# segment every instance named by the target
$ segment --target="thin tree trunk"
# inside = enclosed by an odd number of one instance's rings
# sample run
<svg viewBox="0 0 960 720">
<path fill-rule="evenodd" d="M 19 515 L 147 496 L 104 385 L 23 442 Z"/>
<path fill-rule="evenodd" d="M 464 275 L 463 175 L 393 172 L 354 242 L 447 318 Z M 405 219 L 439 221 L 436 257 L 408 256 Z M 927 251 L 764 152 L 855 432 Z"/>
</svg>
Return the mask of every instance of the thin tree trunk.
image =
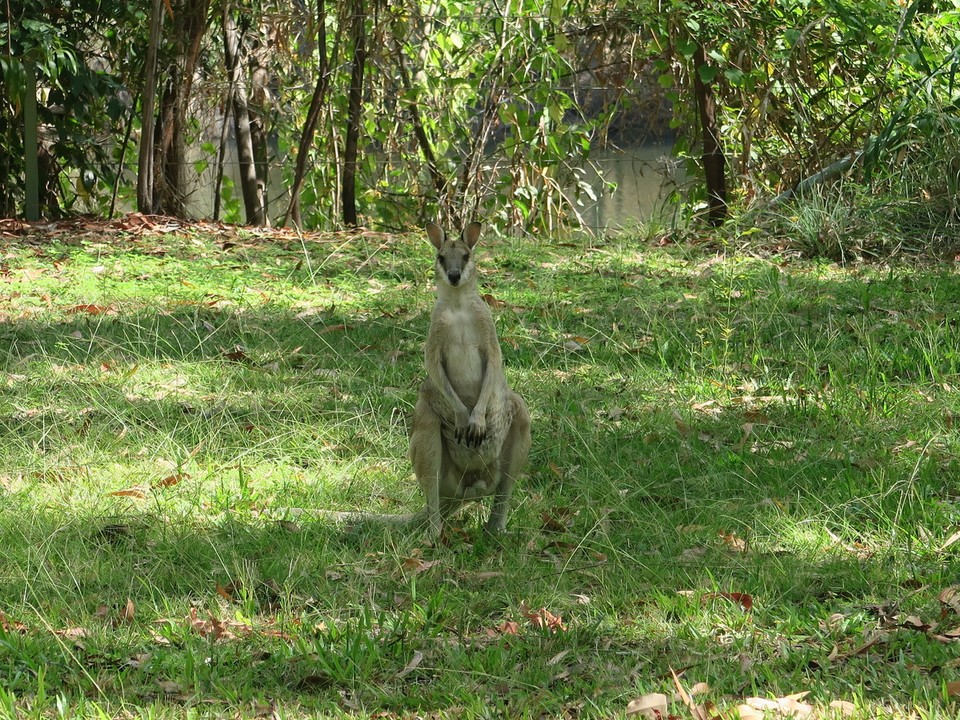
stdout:
<svg viewBox="0 0 960 720">
<path fill-rule="evenodd" d="M 176 54 L 170 66 L 170 73 L 163 99 L 160 114 L 162 131 L 159 139 L 159 155 L 162 174 L 158 179 L 158 211 L 178 217 L 185 217 L 187 197 L 186 183 L 187 177 L 186 167 L 187 113 L 196 68 L 203 38 L 206 32 L 210 17 L 209 11 L 211 0 L 180 0 L 173 13 L 173 35 Z"/>
<path fill-rule="evenodd" d="M 431 144 L 425 130 L 419 111 L 418 100 L 413 96 L 409 103 L 413 131 L 427 164 L 428 171 L 434 184 L 438 200 L 442 205 L 446 192 L 446 180 L 439 170 L 437 161 Z M 396 40 L 396 48 L 397 62 L 402 85 L 406 93 L 412 96 L 413 89 L 409 74 L 406 68 L 403 55 L 403 49 L 399 40 Z"/>
<path fill-rule="evenodd" d="M 364 71 L 366 62 L 365 9 L 363 0 L 353 0 L 353 25 L 352 30 L 353 64 L 348 99 L 348 113 L 344 153 L 344 164 L 341 189 L 343 220 L 346 226 L 355 227 L 359 224 L 356 203 L 356 172 L 362 104 Z"/>
<path fill-rule="evenodd" d="M 708 222 L 715 227 L 722 224 L 727 214 L 727 197 L 725 179 L 725 158 L 719 140 L 719 134 L 716 121 L 716 103 L 711 86 L 703 82 L 699 71 L 706 63 L 704 49 L 699 43 L 694 53 L 694 89 L 701 125 L 703 148 L 702 156 L 708 200 Z"/>
<path fill-rule="evenodd" d="M 162 24 L 163 0 L 153 0 L 151 13 L 142 102 L 141 134 L 138 157 L 137 206 L 139 212 L 152 215 L 153 209 L 154 179 L 154 110 L 156 94 L 156 76 L 157 52 Z"/>
<path fill-rule="evenodd" d="M 318 0 L 318 59 L 317 80 L 300 140 L 294 177 L 289 205 L 282 222 L 285 227 L 292 217 L 296 224 L 300 225 L 300 216 L 299 197 L 305 174 L 309 150 L 312 145 L 317 126 L 323 111 L 329 86 L 330 76 L 327 52 L 326 21 L 326 13 L 325 0 Z"/>
<path fill-rule="evenodd" d="M 268 82 L 269 72 L 263 62 L 262 53 L 265 48 L 258 48 L 258 52 L 252 54 L 255 64 L 251 80 L 252 90 L 248 108 L 255 168 L 263 213 L 263 226 L 269 226 L 269 186 L 268 179 L 269 165 L 268 161 L 269 153 L 267 133 L 265 120 L 269 101 Z"/>
<path fill-rule="evenodd" d="M 127 118 L 125 133 L 121 146 L 120 156 L 117 166 L 117 170 L 114 181 L 112 191 L 108 218 L 113 219 L 116 208 L 116 201 L 124 170 L 125 158 L 131 134 L 132 134 L 133 121 L 136 111 L 136 101 L 134 101 Z"/>
<path fill-rule="evenodd" d="M 24 128 L 23 140 L 25 172 L 25 219 L 29 221 L 38 221 L 40 216 L 39 189 L 40 180 L 38 155 L 39 149 L 37 129 L 38 125 L 37 102 L 37 87 L 35 67 L 31 60 L 26 60 L 24 64 L 25 76 L 25 94 L 23 106 Z"/>
<path fill-rule="evenodd" d="M 233 112 L 242 194 L 244 201 L 247 225 L 262 226 L 266 223 L 261 189 L 257 177 L 247 100 L 247 92 L 239 57 L 240 49 L 240 36 L 232 14 L 232 8 L 229 2 L 224 5 L 223 25 L 225 58 L 228 75 L 234 89 L 233 96 Z"/>
<path fill-rule="evenodd" d="M 221 209 L 221 193 L 225 162 L 227 141 L 229 136 L 229 124 L 232 118 L 233 89 L 232 83 L 228 83 L 228 88 L 224 102 L 220 141 L 218 149 L 216 175 L 214 194 L 213 221 L 219 221 Z"/>
</svg>

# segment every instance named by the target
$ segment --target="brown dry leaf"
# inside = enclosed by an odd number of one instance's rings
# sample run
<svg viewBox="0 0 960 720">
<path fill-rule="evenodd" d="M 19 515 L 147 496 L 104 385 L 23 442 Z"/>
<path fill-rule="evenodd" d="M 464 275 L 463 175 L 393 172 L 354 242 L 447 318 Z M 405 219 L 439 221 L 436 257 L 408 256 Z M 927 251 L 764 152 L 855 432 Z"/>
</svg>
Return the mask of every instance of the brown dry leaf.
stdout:
<svg viewBox="0 0 960 720">
<path fill-rule="evenodd" d="M 936 627 L 936 623 L 928 623 L 916 616 L 906 616 L 900 624 L 901 628 L 923 632 L 927 632 Z"/>
<path fill-rule="evenodd" d="M 941 613 L 941 619 L 951 611 L 960 615 L 960 585 L 951 585 L 939 593 L 938 600 L 942 604 Z"/>
<path fill-rule="evenodd" d="M 947 683 L 945 689 L 947 697 L 960 697 L 960 681 L 952 681 Z"/>
<path fill-rule="evenodd" d="M 856 705 L 852 702 L 841 700 L 834 700 L 829 703 L 829 708 L 834 711 L 834 713 L 844 717 L 852 716 L 856 711 Z"/>
<path fill-rule="evenodd" d="M 550 532 L 563 533 L 573 526 L 575 519 L 579 512 L 574 512 L 568 507 L 554 507 L 549 510 L 542 512 L 541 519 L 543 523 L 542 530 L 546 532 Z"/>
<path fill-rule="evenodd" d="M 943 544 L 939 549 L 940 553 L 945 550 L 960 540 L 960 529 L 951 535 Z"/>
<path fill-rule="evenodd" d="M 224 639 L 234 639 L 237 637 L 230 629 L 227 625 L 249 629 L 239 623 L 225 623 L 216 618 L 211 612 L 208 619 L 199 618 L 197 608 L 191 607 L 189 612 L 188 623 L 193 630 L 204 637 L 212 636 L 215 640 Z"/>
<path fill-rule="evenodd" d="M 514 621 L 505 621 L 495 628 L 487 630 L 487 635 L 491 637 L 495 637 L 498 635 L 519 635 L 520 631 L 520 624 Z"/>
<path fill-rule="evenodd" d="M 481 295 L 481 297 L 487 305 L 493 308 L 498 309 L 502 308 L 506 305 L 503 301 L 496 299 L 492 294 L 487 293 Z"/>
<path fill-rule="evenodd" d="M 728 533 L 719 532 L 718 535 L 725 546 L 736 552 L 746 552 L 748 548 L 746 541 L 738 536 L 736 532 Z"/>
<path fill-rule="evenodd" d="M 177 472 L 153 483 L 152 487 L 156 488 L 169 487 L 176 485 L 182 481 L 190 478 L 190 474 Z"/>
<path fill-rule="evenodd" d="M 765 720 L 765 713 L 761 710 L 752 707 L 746 704 L 742 704 L 737 707 L 738 716 L 740 720 Z"/>
<path fill-rule="evenodd" d="M 709 720 L 707 711 L 704 706 L 698 705 L 693 699 L 690 693 L 687 692 L 681 683 L 678 675 L 676 671 L 670 668 L 670 670 L 674 683 L 681 698 L 687 706 L 694 720 Z"/>
<path fill-rule="evenodd" d="M 668 708 L 668 700 L 667 696 L 661 693 L 650 693 L 630 701 L 625 712 L 628 717 L 637 715 L 652 720 L 665 720 L 669 717 Z"/>
<path fill-rule="evenodd" d="M 218 582 L 216 585 L 215 592 L 225 600 L 232 603 L 236 601 L 235 600 L 232 594 L 236 591 L 236 587 L 234 583 L 230 583 L 226 586 L 224 586 Z"/>
<path fill-rule="evenodd" d="M 68 639 L 75 640 L 85 638 L 90 634 L 88 629 L 80 627 L 73 627 L 67 628 L 52 631 L 54 635 Z"/>
<path fill-rule="evenodd" d="M 107 306 L 92 304 L 79 304 L 66 309 L 66 314 L 78 314 L 83 313 L 93 315 L 100 315 L 108 312 L 112 309 Z"/>
<path fill-rule="evenodd" d="M 148 496 L 144 488 L 138 487 L 133 487 L 108 493 L 107 494 L 108 496 L 129 497 L 140 499 L 144 499 Z"/>
<path fill-rule="evenodd" d="M 117 622 L 119 624 L 129 624 L 133 622 L 135 614 L 135 606 L 132 599 L 128 598 L 125 605 L 118 615 Z"/>
<path fill-rule="evenodd" d="M 346 330 L 346 324 L 337 324 L 335 325 L 327 326 L 317 331 L 316 335 L 323 335 L 332 332 Z"/>
<path fill-rule="evenodd" d="M 0 612 L 0 628 L 2 628 L 4 632 L 10 632 L 25 633 L 28 631 L 28 627 L 24 624 L 18 621 L 9 620 L 2 610 Z"/>
<path fill-rule="evenodd" d="M 540 608 L 536 610 L 531 610 L 523 601 L 520 608 L 520 613 L 529 620 L 531 624 L 535 627 L 549 630 L 551 632 L 566 631 L 566 627 L 561 616 L 555 615 L 544 608 Z"/>
<path fill-rule="evenodd" d="M 401 564 L 401 569 L 404 574 L 412 573 L 414 575 L 418 575 L 439 564 L 439 560 L 427 561 L 415 554 L 405 559 Z"/>
</svg>

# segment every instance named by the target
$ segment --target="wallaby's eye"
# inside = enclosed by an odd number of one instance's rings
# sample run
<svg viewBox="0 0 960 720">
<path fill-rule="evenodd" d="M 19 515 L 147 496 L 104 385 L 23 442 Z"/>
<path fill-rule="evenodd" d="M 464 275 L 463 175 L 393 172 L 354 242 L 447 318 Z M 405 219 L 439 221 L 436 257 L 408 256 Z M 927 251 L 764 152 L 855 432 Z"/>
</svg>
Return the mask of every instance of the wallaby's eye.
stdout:
<svg viewBox="0 0 960 720">
<path fill-rule="evenodd" d="M 469 252 L 464 254 L 463 262 L 465 263 L 469 262 L 470 258 L 470 254 Z"/>
<path fill-rule="evenodd" d="M 444 258 L 442 254 L 438 254 L 437 257 L 437 262 L 439 262 L 441 266 L 445 266 Z"/>
</svg>

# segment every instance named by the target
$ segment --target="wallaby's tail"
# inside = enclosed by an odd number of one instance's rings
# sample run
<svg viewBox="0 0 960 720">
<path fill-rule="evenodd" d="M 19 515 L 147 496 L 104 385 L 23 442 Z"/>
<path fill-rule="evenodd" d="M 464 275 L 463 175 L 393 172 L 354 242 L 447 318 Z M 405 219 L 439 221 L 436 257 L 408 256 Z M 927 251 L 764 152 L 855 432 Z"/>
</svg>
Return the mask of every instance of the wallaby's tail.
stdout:
<svg viewBox="0 0 960 720">
<path fill-rule="evenodd" d="M 272 510 L 272 514 L 285 517 L 325 519 L 337 523 L 350 523 L 354 524 L 377 523 L 396 527 L 405 526 L 414 526 L 425 524 L 427 516 L 426 509 L 413 513 L 400 514 L 372 513 L 357 511 L 335 511 L 307 508 L 284 508 Z"/>
</svg>

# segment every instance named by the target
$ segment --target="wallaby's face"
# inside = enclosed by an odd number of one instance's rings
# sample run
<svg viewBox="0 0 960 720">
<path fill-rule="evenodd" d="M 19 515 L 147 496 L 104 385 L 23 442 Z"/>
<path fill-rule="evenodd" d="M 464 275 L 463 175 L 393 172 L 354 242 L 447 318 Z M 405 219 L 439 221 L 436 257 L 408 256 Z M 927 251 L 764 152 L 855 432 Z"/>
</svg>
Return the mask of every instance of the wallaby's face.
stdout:
<svg viewBox="0 0 960 720">
<path fill-rule="evenodd" d="M 450 239 L 440 227 L 431 223 L 427 225 L 427 233 L 431 243 L 437 251 L 435 270 L 438 282 L 454 287 L 467 284 L 475 277 L 476 267 L 473 258 L 473 250 L 478 240 L 481 227 L 479 223 L 472 223 L 466 227 L 460 239 Z"/>
</svg>

